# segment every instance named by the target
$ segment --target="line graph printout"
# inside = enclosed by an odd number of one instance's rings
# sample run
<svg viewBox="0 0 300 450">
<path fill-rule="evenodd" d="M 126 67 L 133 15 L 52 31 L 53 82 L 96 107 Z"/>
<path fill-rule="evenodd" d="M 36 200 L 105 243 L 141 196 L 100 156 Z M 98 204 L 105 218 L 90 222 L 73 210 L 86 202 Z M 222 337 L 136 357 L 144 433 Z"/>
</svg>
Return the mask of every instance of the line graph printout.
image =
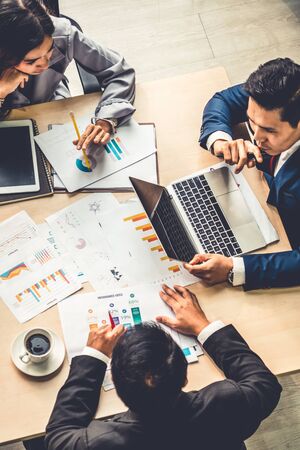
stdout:
<svg viewBox="0 0 300 450">
<path fill-rule="evenodd" d="M 0 223 L 0 259 L 3 257 L 16 251 L 26 244 L 30 241 L 38 236 L 38 227 L 25 211 L 21 211 L 21 212 L 4 221 Z"/>
<path fill-rule="evenodd" d="M 37 143 L 55 170 L 64 185 L 69 192 L 73 192 L 90 184 L 102 179 L 127 167 L 139 161 L 156 152 L 155 144 L 152 139 L 145 139 L 145 135 L 141 127 L 132 118 L 129 122 L 119 127 L 117 133 L 104 147 L 91 144 L 87 150 L 87 154 L 92 170 L 87 167 L 81 152 L 76 149 L 72 142 L 76 138 L 72 123 L 70 123 L 56 127 L 35 137 Z M 83 132 L 90 119 L 84 117 L 78 119 L 79 132 Z"/>
<path fill-rule="evenodd" d="M 109 244 L 106 238 L 101 224 L 103 212 L 114 211 L 120 205 L 112 194 L 96 193 L 87 196 L 64 209 L 59 211 L 46 219 L 52 230 L 55 238 L 60 242 L 63 242 L 65 247 L 76 263 L 80 270 L 84 272 L 95 289 L 102 289 L 105 287 L 122 287 L 128 284 L 125 276 L 118 266 L 118 258 L 114 258 Z"/>
<path fill-rule="evenodd" d="M 46 240 L 40 237 L 37 233 L 37 228 L 28 216 L 23 214 L 23 218 L 18 215 L 9 220 L 10 230 L 10 237 L 6 237 L 6 247 L 7 253 L 5 254 L 2 247 L 0 262 L 0 295 L 5 303 L 18 320 L 23 323 L 81 288 L 81 284 L 69 269 L 62 257 L 58 257 Z M 0 235 L 3 236 L 2 232 L 6 225 L 5 223 L 0 225 Z"/>
<path fill-rule="evenodd" d="M 152 285 L 137 285 L 133 287 L 129 287 L 113 291 L 96 292 L 85 294 L 74 295 L 59 304 L 59 311 L 64 337 L 69 359 L 81 353 L 86 344 L 89 331 L 96 327 L 110 323 L 108 313 L 110 313 L 116 325 L 120 323 L 126 328 L 131 327 L 145 321 L 155 321 L 155 317 L 159 315 L 165 315 L 172 316 L 170 310 L 159 297 L 159 288 Z M 196 361 L 198 355 L 202 354 L 200 347 L 194 338 L 181 335 L 166 327 L 164 328 L 182 348 L 189 362 Z"/>
<path fill-rule="evenodd" d="M 163 283 L 175 283 L 186 285 L 196 282 L 198 279 L 191 275 L 185 270 L 180 262 L 171 260 L 166 254 L 147 216 L 139 202 L 135 201 L 131 201 L 120 205 L 117 210 L 102 215 L 102 227 L 113 251 L 113 253 L 118 259 L 121 269 L 126 272 L 131 284 L 136 284 L 137 280 L 141 283 L 152 283 L 161 285 Z"/>
</svg>

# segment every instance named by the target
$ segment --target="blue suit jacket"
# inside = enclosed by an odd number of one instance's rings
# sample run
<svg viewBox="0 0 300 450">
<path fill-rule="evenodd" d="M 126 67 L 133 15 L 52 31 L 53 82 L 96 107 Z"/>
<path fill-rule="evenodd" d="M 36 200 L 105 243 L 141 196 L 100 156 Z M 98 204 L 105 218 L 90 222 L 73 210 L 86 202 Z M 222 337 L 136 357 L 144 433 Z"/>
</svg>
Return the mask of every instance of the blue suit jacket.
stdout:
<svg viewBox="0 0 300 450">
<path fill-rule="evenodd" d="M 267 202 L 277 208 L 284 226 L 293 250 L 279 253 L 248 255 L 243 256 L 245 265 L 246 277 L 245 289 L 248 290 L 267 287 L 286 287 L 300 284 L 300 150 L 297 150 L 288 160 L 274 177 L 268 173 L 268 155 L 265 155 L 263 164 L 257 164 L 257 168 L 263 171 L 269 185 L 270 190 Z M 199 141 L 201 146 L 205 148 L 209 135 L 216 131 L 223 131 L 232 135 L 232 126 L 247 120 L 247 109 L 249 96 L 242 85 L 238 85 L 217 93 L 216 93 L 206 105 L 203 116 L 203 122 Z"/>
</svg>

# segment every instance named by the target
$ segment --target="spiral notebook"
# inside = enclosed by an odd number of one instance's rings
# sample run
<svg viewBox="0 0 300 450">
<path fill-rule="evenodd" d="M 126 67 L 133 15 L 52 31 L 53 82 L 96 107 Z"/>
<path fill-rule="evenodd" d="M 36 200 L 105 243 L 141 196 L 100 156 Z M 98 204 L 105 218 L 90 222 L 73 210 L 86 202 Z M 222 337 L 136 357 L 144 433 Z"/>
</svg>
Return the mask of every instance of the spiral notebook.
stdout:
<svg viewBox="0 0 300 450">
<path fill-rule="evenodd" d="M 0 205 L 10 203 L 36 198 L 53 195 L 54 191 L 52 182 L 51 173 L 49 169 L 48 163 L 43 154 L 35 142 L 35 150 L 36 156 L 37 170 L 39 182 L 39 190 L 32 192 L 28 192 L 8 193 L 0 194 Z M 31 118 L 33 133 L 35 135 L 39 134 L 38 128 L 36 122 Z M 1 158 L 5 158 L 5 149 L 2 149 L 3 151 Z M 16 133 L 18 133 L 18 127 L 15 128 Z M 13 152 L 13 149 L 8 149 L 12 152 Z M 22 142 L 19 143 L 22 145 Z M 0 183 L 1 185 L 1 178 Z"/>
</svg>

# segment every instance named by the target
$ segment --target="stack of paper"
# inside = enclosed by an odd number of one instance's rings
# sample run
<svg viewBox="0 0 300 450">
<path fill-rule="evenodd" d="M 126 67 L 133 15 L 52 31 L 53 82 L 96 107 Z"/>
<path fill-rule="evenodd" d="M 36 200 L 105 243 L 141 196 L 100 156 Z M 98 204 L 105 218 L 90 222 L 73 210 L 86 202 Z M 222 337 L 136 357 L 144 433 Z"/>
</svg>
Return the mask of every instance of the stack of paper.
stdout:
<svg viewBox="0 0 300 450">
<path fill-rule="evenodd" d="M 155 128 L 153 124 L 141 124 L 139 128 L 140 133 L 143 137 L 143 142 L 153 146 L 154 153 L 139 161 L 119 171 L 108 176 L 85 187 L 80 191 L 87 192 L 100 192 L 107 191 L 111 192 L 132 191 L 132 186 L 129 179 L 130 176 L 140 178 L 151 183 L 158 183 L 157 161 L 156 144 Z M 55 192 L 62 193 L 66 191 L 66 189 L 63 183 L 55 171 L 53 169 L 53 183 Z M 60 127 L 62 125 L 52 125 L 52 128 Z"/>
<path fill-rule="evenodd" d="M 87 148 L 87 153 L 92 169 L 87 168 L 81 151 L 77 151 L 72 143 L 75 138 L 73 125 L 71 123 L 56 127 L 49 131 L 36 136 L 35 140 L 47 158 L 59 177 L 63 184 L 69 192 L 73 192 L 99 180 L 101 180 L 134 164 L 155 153 L 156 149 L 153 140 L 153 129 L 152 132 L 152 139 L 145 139 L 145 134 L 142 128 L 132 118 L 128 123 L 118 128 L 116 135 L 104 146 L 97 146 L 92 144 Z M 84 130 L 87 122 L 87 118 L 80 118 L 78 121 L 80 132 Z"/>
</svg>

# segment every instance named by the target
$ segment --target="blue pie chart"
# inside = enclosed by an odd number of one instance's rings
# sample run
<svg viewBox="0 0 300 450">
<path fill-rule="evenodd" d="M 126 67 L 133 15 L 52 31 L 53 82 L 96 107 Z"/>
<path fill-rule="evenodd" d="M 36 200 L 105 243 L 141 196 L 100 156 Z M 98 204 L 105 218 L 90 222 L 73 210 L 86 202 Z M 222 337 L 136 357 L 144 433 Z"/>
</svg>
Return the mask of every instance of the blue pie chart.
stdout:
<svg viewBox="0 0 300 450">
<path fill-rule="evenodd" d="M 97 163 L 94 157 L 90 155 L 88 157 L 91 165 L 91 169 L 88 168 L 85 164 L 85 160 L 80 158 L 76 159 L 76 167 L 80 170 L 84 172 L 90 172 L 96 167 Z"/>
</svg>

